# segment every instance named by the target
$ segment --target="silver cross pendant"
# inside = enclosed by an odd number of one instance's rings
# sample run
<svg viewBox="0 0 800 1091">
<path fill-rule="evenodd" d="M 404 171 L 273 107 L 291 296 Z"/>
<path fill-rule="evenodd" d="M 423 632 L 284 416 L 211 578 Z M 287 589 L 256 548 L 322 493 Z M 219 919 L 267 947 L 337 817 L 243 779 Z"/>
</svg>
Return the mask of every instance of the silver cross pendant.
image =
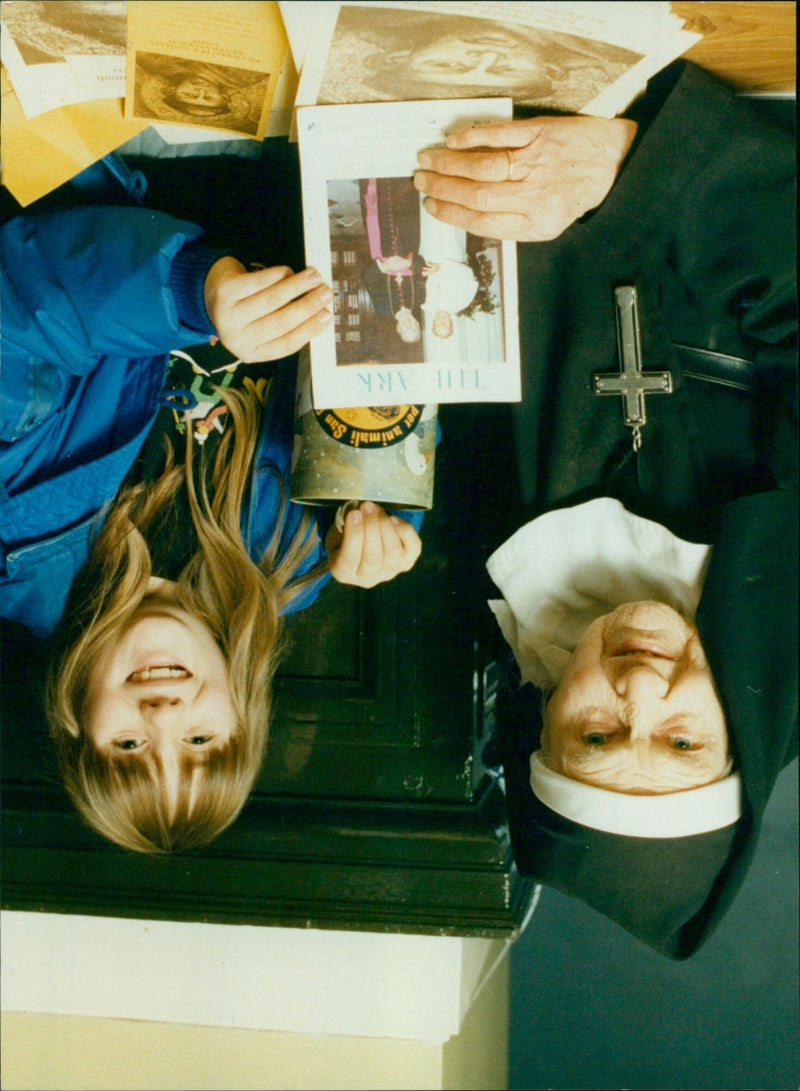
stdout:
<svg viewBox="0 0 800 1091">
<path fill-rule="evenodd" d="M 596 374 L 593 378 L 593 392 L 598 395 L 617 394 L 622 395 L 624 424 L 633 429 L 633 450 L 639 451 L 642 441 L 641 429 L 647 422 L 645 394 L 672 393 L 672 374 L 668 371 L 643 373 L 642 368 L 641 335 L 639 322 L 637 290 L 632 284 L 615 288 L 616 319 L 618 348 L 622 368 L 621 372 Z"/>
</svg>

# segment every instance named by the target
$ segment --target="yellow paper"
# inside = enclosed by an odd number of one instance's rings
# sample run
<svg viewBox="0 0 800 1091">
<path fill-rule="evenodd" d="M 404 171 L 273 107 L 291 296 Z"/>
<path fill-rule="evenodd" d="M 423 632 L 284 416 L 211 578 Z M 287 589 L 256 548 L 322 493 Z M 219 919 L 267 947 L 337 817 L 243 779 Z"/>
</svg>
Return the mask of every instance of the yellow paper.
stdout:
<svg viewBox="0 0 800 1091">
<path fill-rule="evenodd" d="M 263 139 L 273 98 L 288 44 L 277 3 L 246 0 L 188 0 L 139 0 L 128 5 L 128 22 L 125 117 L 157 122 L 213 128 Z"/>
<path fill-rule="evenodd" d="M 23 208 L 55 189 L 147 127 L 147 122 L 125 121 L 122 99 L 106 99 L 68 105 L 27 119 L 4 69 L 0 69 L 2 100 L 2 182 Z"/>
</svg>

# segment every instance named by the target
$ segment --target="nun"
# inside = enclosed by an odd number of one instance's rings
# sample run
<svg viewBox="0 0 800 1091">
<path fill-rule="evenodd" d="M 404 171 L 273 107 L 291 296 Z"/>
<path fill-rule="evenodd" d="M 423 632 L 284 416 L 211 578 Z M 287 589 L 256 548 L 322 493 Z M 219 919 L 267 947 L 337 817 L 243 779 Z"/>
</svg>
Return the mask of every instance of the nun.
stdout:
<svg viewBox="0 0 800 1091">
<path fill-rule="evenodd" d="M 511 409 L 521 502 L 516 531 L 493 551 L 487 566 L 497 591 L 490 604 L 511 654 L 498 708 L 497 753 L 502 764 L 514 856 L 520 872 L 577 897 L 668 957 L 686 959 L 708 938 L 735 897 L 753 857 L 767 801 L 779 772 L 797 753 L 797 400 L 794 143 L 785 130 L 700 68 L 678 61 L 658 75 L 620 118 L 546 117 L 468 128 L 422 156 L 416 182 L 432 215 L 478 234 L 518 240 L 523 401 Z"/>
</svg>

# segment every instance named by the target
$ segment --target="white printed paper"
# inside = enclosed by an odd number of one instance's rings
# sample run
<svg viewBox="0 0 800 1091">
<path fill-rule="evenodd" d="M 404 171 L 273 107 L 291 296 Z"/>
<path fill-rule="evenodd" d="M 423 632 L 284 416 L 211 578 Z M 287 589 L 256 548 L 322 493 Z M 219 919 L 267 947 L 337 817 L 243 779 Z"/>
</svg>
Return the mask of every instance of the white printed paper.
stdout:
<svg viewBox="0 0 800 1091">
<path fill-rule="evenodd" d="M 335 323 L 311 342 L 313 396 L 315 409 L 414 403 L 515 401 L 520 399 L 520 381 L 515 244 L 467 234 L 428 215 L 411 181 L 420 150 L 443 142 L 448 133 L 466 125 L 510 118 L 510 100 L 485 99 L 303 108 L 297 112 L 307 260 L 335 290 Z"/>
</svg>

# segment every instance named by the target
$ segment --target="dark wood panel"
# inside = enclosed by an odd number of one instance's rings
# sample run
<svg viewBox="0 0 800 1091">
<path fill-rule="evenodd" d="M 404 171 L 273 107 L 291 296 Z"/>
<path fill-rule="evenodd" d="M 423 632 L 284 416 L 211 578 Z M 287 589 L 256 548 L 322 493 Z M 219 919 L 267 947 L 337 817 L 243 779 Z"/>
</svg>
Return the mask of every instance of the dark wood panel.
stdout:
<svg viewBox="0 0 800 1091">
<path fill-rule="evenodd" d="M 236 824 L 205 851 L 160 858 L 121 854 L 82 828 L 74 815 L 39 795 L 34 808 L 24 791 L 9 789 L 4 805 L 4 864 L 3 905 L 8 908 L 164 919 L 470 935 L 514 935 L 533 891 L 530 881 L 519 878 L 511 863 L 501 792 L 489 781 L 472 806 L 408 808 L 386 805 L 324 801 L 254 800 Z"/>
<path fill-rule="evenodd" d="M 444 437 L 437 453 L 436 501 L 423 526 L 423 556 L 414 571 L 369 592 L 332 584 L 313 607 L 290 620 L 293 646 L 279 673 L 268 759 L 253 796 L 235 824 L 205 850 L 155 859 L 123 852 L 83 827 L 57 781 L 38 704 L 26 681 L 27 667 L 41 655 L 20 629 L 4 628 L 1 725 L 3 746 L 2 793 L 3 906 L 10 908 L 171 919 L 477 935 L 514 935 L 522 919 L 533 888 L 517 874 L 511 858 L 502 788 L 481 759 L 490 726 L 493 631 L 482 560 L 519 509 L 510 488 L 503 414 L 449 406 L 441 414 Z M 498 453 L 489 465 L 476 456 L 488 448 Z"/>
</svg>

